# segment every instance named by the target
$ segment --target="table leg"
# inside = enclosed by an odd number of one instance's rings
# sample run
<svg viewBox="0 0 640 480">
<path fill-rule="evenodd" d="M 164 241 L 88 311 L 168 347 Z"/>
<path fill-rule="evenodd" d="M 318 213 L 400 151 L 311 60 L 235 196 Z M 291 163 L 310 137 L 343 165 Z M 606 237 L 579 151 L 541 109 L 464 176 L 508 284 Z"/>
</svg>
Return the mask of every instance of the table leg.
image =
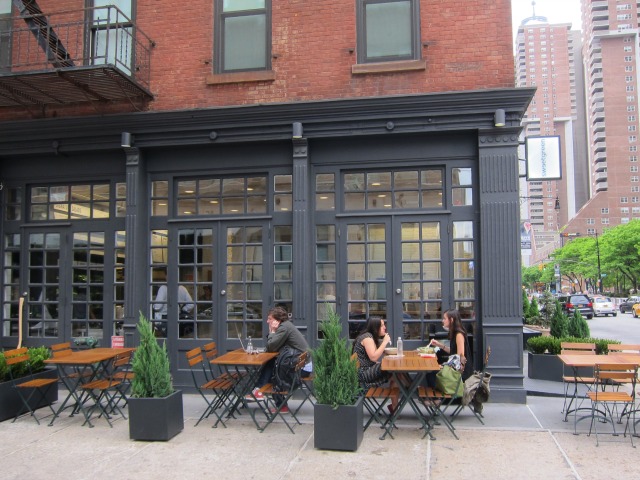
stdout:
<svg viewBox="0 0 640 480">
<path fill-rule="evenodd" d="M 392 416 L 390 418 L 388 426 L 380 438 L 382 441 L 396 426 L 396 420 L 407 404 L 409 404 L 420 421 L 423 427 L 432 440 L 434 439 L 431 433 L 431 427 L 428 422 L 428 420 L 422 413 L 413 398 L 419 386 L 426 376 L 426 372 L 421 371 L 416 374 L 408 387 L 404 385 L 399 376 L 399 372 L 393 372 L 392 376 L 398 387 L 401 393 L 398 405 Z"/>
</svg>

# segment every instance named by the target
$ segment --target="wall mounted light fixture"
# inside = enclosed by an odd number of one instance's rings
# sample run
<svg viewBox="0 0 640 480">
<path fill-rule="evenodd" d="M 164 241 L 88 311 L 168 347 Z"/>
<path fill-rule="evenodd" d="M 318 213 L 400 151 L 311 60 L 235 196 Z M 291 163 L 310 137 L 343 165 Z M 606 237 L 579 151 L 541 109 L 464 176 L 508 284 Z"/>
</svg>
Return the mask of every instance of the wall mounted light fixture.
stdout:
<svg viewBox="0 0 640 480">
<path fill-rule="evenodd" d="M 303 132 L 303 126 L 301 122 L 293 122 L 292 131 L 292 138 L 297 139 L 302 138 Z"/>
<path fill-rule="evenodd" d="M 122 132 L 121 137 L 121 146 L 125 148 L 134 146 L 133 145 L 134 139 L 132 134 L 128 132 Z"/>
<path fill-rule="evenodd" d="M 494 123 L 495 127 L 504 127 L 506 124 L 506 117 L 505 110 L 503 109 L 498 109 L 495 111 L 494 118 Z"/>
</svg>

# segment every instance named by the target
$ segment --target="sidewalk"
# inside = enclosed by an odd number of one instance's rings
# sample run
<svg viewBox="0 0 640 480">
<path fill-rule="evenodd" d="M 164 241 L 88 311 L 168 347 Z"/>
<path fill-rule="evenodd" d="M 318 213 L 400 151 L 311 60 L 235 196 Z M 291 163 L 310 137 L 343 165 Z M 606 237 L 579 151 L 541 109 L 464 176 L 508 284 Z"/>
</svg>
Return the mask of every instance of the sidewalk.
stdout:
<svg viewBox="0 0 640 480">
<path fill-rule="evenodd" d="M 462 413 L 455 423 L 460 440 L 456 440 L 442 424 L 434 429 L 436 440 L 423 439 L 412 414 L 402 416 L 394 439 L 379 440 L 379 428 L 372 427 L 366 431 L 360 449 L 353 453 L 314 450 L 313 444 L 313 409 L 305 403 L 300 416 L 303 425 L 297 425 L 293 436 L 283 423 L 274 423 L 263 433 L 258 432 L 248 414 L 227 422 L 228 428 L 211 428 L 212 422 L 203 421 L 198 427 L 193 427 L 204 405 L 200 396 L 189 394 L 184 396 L 185 429 L 167 443 L 134 442 L 128 439 L 128 421 L 118 418 L 111 429 L 103 419 L 96 419 L 94 428 L 82 427 L 82 417 L 61 416 L 51 428 L 44 422 L 40 425 L 28 417 L 0 423 L 1 438 L 0 457 L 4 479 L 99 480 L 214 478 L 228 480 L 267 479 L 403 479 L 565 479 L 640 478 L 640 451 L 631 447 L 629 437 L 600 435 L 600 446 L 596 447 L 595 435 L 587 436 L 588 420 L 579 424 L 580 435 L 573 435 L 573 422 L 562 422 L 562 397 L 528 396 L 526 405 L 487 403 L 484 410 L 485 426 L 481 425 L 469 411 Z"/>
</svg>

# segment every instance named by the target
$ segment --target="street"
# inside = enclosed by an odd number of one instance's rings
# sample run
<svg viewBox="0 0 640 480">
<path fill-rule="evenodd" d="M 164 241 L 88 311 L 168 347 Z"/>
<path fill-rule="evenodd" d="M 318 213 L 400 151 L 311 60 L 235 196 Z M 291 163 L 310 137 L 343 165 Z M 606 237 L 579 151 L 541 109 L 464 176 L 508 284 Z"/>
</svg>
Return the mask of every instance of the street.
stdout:
<svg viewBox="0 0 640 480">
<path fill-rule="evenodd" d="M 619 313 L 616 317 L 609 316 L 603 317 L 595 317 L 591 320 L 587 320 L 590 329 L 591 337 L 616 340 L 629 344 L 640 344 L 640 318 L 633 318 L 631 313 Z"/>
</svg>

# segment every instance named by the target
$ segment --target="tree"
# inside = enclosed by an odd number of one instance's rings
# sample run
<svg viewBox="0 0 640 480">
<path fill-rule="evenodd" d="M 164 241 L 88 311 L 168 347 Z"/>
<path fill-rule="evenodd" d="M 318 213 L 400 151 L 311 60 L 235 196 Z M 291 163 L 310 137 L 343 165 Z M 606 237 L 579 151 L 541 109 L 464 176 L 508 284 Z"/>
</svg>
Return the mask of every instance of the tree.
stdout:
<svg viewBox="0 0 640 480">
<path fill-rule="evenodd" d="M 569 336 L 579 338 L 590 338 L 590 330 L 588 325 L 586 321 L 578 309 L 575 309 L 573 315 L 569 318 L 568 327 L 568 332 Z"/>
<path fill-rule="evenodd" d="M 530 303 L 525 289 L 522 289 L 522 293 L 523 299 L 522 298 L 523 310 L 522 315 L 525 320 L 529 318 L 530 314 Z"/>
<path fill-rule="evenodd" d="M 619 272 L 624 278 L 628 280 L 631 286 L 637 291 L 640 279 L 640 263 L 638 259 L 640 255 L 640 220 L 637 219 L 630 222 L 605 231 L 599 239 L 601 270 L 606 274 L 605 283 L 609 284 L 612 282 L 616 272 Z"/>
<path fill-rule="evenodd" d="M 550 335 L 557 338 L 561 338 L 569 336 L 569 330 L 568 325 L 569 319 L 567 315 L 563 312 L 560 304 L 556 299 L 555 304 L 555 308 L 552 318 L 551 316 Z"/>
</svg>

